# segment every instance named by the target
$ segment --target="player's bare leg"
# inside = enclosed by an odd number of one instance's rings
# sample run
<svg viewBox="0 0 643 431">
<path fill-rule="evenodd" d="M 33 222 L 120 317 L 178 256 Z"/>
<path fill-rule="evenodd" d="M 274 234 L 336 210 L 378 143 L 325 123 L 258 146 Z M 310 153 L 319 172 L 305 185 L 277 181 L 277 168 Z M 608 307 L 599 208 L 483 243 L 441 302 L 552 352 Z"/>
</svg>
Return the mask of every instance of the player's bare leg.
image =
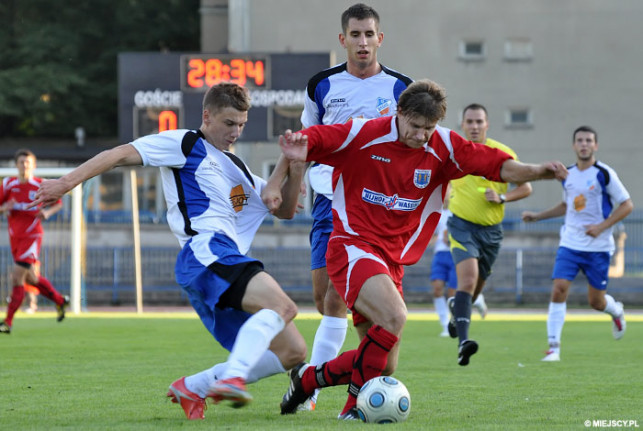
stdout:
<svg viewBox="0 0 643 431">
<path fill-rule="evenodd" d="M 317 303 L 317 298 L 321 296 L 321 292 L 324 292 L 322 307 L 317 307 L 322 314 L 322 319 L 316 333 L 311 353 L 311 365 L 318 365 L 335 358 L 338 354 L 345 340 L 347 327 L 347 317 L 346 305 L 335 289 L 330 281 L 325 267 L 313 270 L 313 295 Z M 309 401 L 303 405 L 303 409 L 308 410 L 314 410 L 319 392 L 318 389 L 311 397 Z"/>
</svg>

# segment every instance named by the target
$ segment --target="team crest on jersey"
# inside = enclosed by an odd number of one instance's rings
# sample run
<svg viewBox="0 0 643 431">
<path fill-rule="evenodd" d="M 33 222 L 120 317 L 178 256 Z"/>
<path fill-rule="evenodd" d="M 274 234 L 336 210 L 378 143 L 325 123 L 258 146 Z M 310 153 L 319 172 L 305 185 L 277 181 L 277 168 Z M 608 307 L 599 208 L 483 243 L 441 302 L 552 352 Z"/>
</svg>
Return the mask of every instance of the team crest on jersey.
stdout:
<svg viewBox="0 0 643 431">
<path fill-rule="evenodd" d="M 386 99 L 379 97 L 377 99 L 377 104 L 376 108 L 380 115 L 384 116 L 389 114 L 391 110 L 392 103 L 393 103 L 391 99 Z"/>
<path fill-rule="evenodd" d="M 244 208 L 248 203 L 249 194 L 246 194 L 242 186 L 243 185 L 238 185 L 231 189 L 230 196 L 230 200 L 234 210 L 238 213 Z"/>
<path fill-rule="evenodd" d="M 384 194 L 372 191 L 367 189 L 363 189 L 362 194 L 362 198 L 365 202 L 377 205 L 383 206 L 388 210 L 411 211 L 415 210 L 419 206 L 423 199 L 412 199 L 400 198 L 396 193 L 392 196 L 388 196 Z"/>
<path fill-rule="evenodd" d="M 419 188 L 422 189 L 428 186 L 431 176 L 431 170 L 428 170 L 416 169 L 414 175 L 414 185 Z"/>
</svg>

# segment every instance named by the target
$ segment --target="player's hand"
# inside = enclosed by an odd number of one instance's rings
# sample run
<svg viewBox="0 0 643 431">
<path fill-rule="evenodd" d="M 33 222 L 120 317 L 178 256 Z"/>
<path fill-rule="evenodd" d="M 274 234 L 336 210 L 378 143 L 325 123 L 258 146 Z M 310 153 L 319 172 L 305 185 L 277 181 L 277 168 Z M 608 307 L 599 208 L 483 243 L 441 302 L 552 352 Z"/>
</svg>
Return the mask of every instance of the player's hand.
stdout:
<svg viewBox="0 0 643 431">
<path fill-rule="evenodd" d="M 501 202 L 499 195 L 494 190 L 490 188 L 486 188 L 485 193 L 485 197 L 488 202 L 491 202 L 500 204 Z"/>
<path fill-rule="evenodd" d="M 586 225 L 585 228 L 586 229 L 585 233 L 590 236 L 594 238 L 598 237 L 603 231 L 603 229 L 598 225 Z"/>
<path fill-rule="evenodd" d="M 544 178 L 555 179 L 561 181 L 566 179 L 568 172 L 566 166 L 562 162 L 558 161 L 552 161 L 545 163 L 542 165 L 546 173 Z"/>
<path fill-rule="evenodd" d="M 537 221 L 536 215 L 537 213 L 529 211 L 523 211 L 521 215 L 521 217 L 522 221 L 527 222 L 533 222 Z"/>
<path fill-rule="evenodd" d="M 283 200 L 282 196 L 281 191 L 278 187 L 273 187 L 267 186 L 262 190 L 261 197 L 264 204 L 268 209 L 272 215 L 281 205 Z"/>
<path fill-rule="evenodd" d="M 35 195 L 36 199 L 29 204 L 27 208 L 32 208 L 41 205 L 45 207 L 55 204 L 68 190 L 65 184 L 59 179 L 44 180 Z"/>
<path fill-rule="evenodd" d="M 307 136 L 299 132 L 294 133 L 290 130 L 286 130 L 284 134 L 279 136 L 279 144 L 284 155 L 291 162 L 295 161 L 305 162 L 307 154 L 308 138 Z"/>
</svg>

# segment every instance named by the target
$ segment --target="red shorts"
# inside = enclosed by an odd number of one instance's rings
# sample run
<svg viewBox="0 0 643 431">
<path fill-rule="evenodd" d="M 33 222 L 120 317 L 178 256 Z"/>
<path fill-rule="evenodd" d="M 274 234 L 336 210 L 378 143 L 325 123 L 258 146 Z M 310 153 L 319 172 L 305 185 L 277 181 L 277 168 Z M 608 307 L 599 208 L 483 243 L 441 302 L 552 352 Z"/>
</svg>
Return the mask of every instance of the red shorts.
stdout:
<svg viewBox="0 0 643 431">
<path fill-rule="evenodd" d="M 359 240 L 345 237 L 331 237 L 326 255 L 328 275 L 335 288 L 351 311 L 354 325 L 368 321 L 368 319 L 355 310 L 354 304 L 364 283 L 371 277 L 380 274 L 386 274 L 392 279 L 399 293 L 403 298 L 402 283 L 404 269 L 402 265 L 388 263 L 382 255 L 378 248 Z"/>
<path fill-rule="evenodd" d="M 32 265 L 38 261 L 40 253 L 42 240 L 42 235 L 33 235 L 35 236 L 21 237 L 10 237 L 11 249 L 14 262 L 24 262 Z"/>
</svg>

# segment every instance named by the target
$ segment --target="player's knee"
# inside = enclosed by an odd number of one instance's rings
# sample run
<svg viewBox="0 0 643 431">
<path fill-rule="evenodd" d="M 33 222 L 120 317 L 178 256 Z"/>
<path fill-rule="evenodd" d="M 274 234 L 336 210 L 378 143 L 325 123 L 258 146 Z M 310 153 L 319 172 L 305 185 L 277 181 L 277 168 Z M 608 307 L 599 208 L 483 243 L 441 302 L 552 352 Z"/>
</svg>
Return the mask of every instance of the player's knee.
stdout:
<svg viewBox="0 0 643 431">
<path fill-rule="evenodd" d="M 598 311 L 602 311 L 604 310 L 606 306 L 606 302 L 604 298 L 600 297 L 590 297 L 589 300 L 589 304 L 591 308 Z"/>
<path fill-rule="evenodd" d="M 406 315 L 406 310 L 398 309 L 400 310 L 394 310 L 388 313 L 384 320 L 384 324 L 380 326 L 382 326 L 390 332 L 399 336 L 401 333 L 406 321 L 407 313 Z"/>
<path fill-rule="evenodd" d="M 286 323 L 292 321 L 296 316 L 298 312 L 297 306 L 289 297 L 288 300 L 283 303 L 280 310 L 278 312 Z"/>
</svg>

